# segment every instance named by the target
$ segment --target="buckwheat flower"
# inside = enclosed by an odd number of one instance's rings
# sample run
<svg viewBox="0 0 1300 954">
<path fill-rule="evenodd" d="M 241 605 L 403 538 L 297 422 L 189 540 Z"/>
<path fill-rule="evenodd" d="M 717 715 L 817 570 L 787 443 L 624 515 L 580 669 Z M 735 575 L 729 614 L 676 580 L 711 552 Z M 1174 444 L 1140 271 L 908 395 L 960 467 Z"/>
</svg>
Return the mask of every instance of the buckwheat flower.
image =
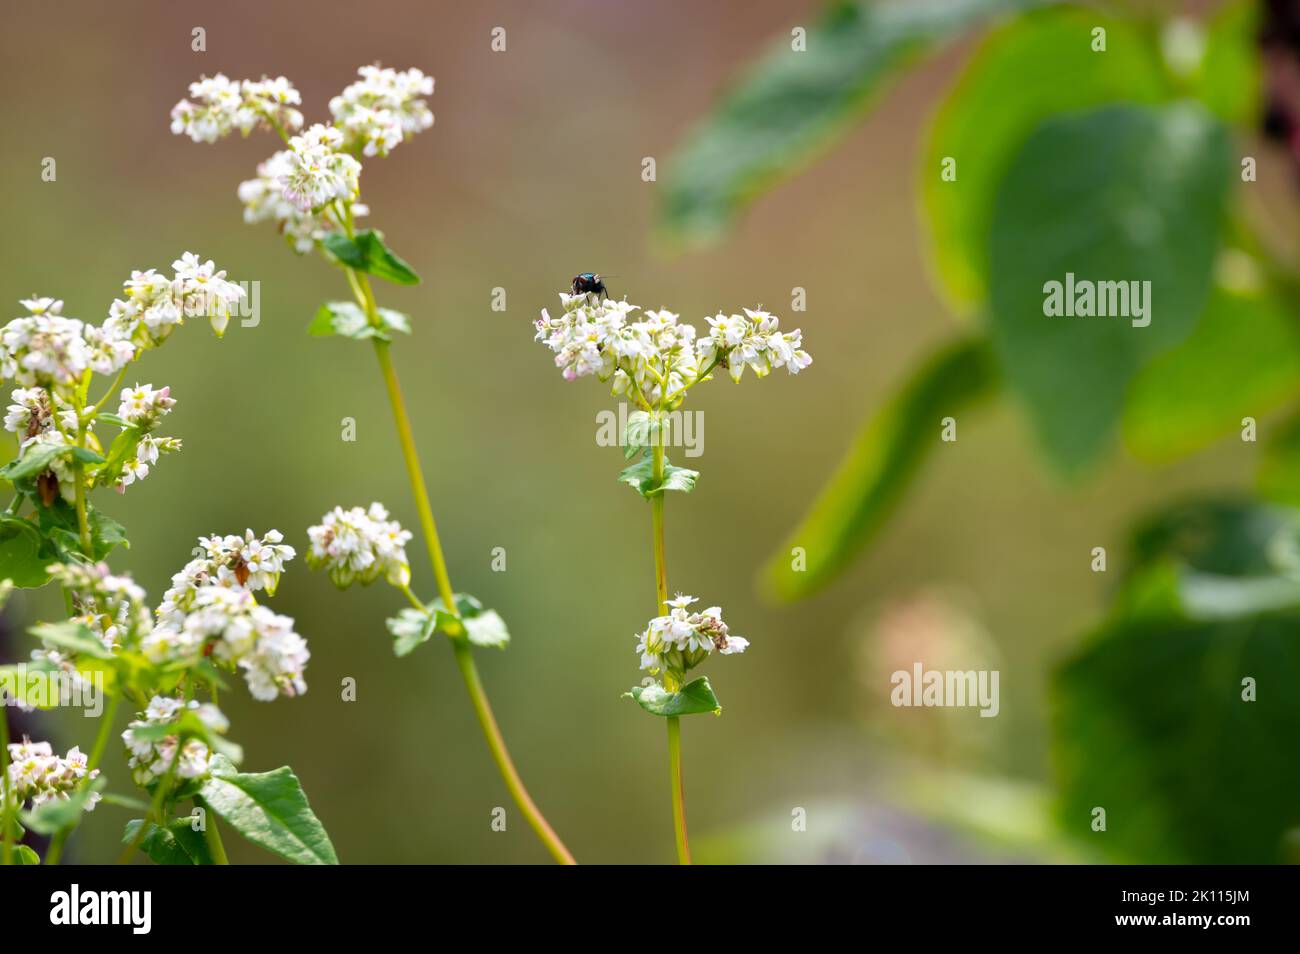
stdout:
<svg viewBox="0 0 1300 954">
<path fill-rule="evenodd" d="M 104 326 L 85 325 L 83 331 L 88 351 L 87 364 L 95 373 L 107 376 L 114 375 L 134 359 L 139 349 L 128 337 L 122 334 L 120 326 L 106 322 Z"/>
<path fill-rule="evenodd" d="M 277 181 L 287 199 L 303 213 L 322 207 L 335 200 L 349 201 L 358 194 L 361 165 L 356 159 L 339 150 L 343 147 L 343 134 L 336 128 L 316 124 L 290 140 L 288 153 Z"/>
<path fill-rule="evenodd" d="M 176 402 L 170 395 L 169 386 L 155 391 L 151 384 L 138 384 L 133 388 L 126 388 L 121 391 L 117 415 L 146 432 L 153 429 L 162 418 L 173 409 Z"/>
<path fill-rule="evenodd" d="M 20 805 L 29 801 L 33 810 L 50 801 L 57 799 L 67 800 L 86 781 L 98 777 L 98 770 L 88 770 L 87 758 L 76 746 L 63 757 L 56 756 L 48 742 L 34 743 L 25 738 L 22 742 L 9 744 L 9 784 Z M 97 792 L 88 798 L 84 808 L 86 812 L 92 811 L 99 800 Z"/>
<path fill-rule="evenodd" d="M 641 669 L 656 673 L 664 669 L 680 679 L 687 671 L 698 665 L 714 651 L 726 655 L 745 652 L 749 640 L 731 634 L 722 619 L 720 607 L 710 607 L 701 612 L 691 612 L 687 609 L 697 598 L 678 594 L 676 598 L 668 601 L 669 613 L 651 620 L 644 631 L 637 635 L 637 650 L 641 658 Z"/>
<path fill-rule="evenodd" d="M 415 68 L 402 72 L 377 66 L 364 66 L 357 70 L 362 79 L 350 85 L 330 101 L 329 105 L 337 126 L 344 134 L 345 147 L 352 152 L 359 148 L 365 156 L 385 155 L 403 140 L 433 125 L 434 118 L 422 97 L 432 95 L 435 80 Z"/>
<path fill-rule="evenodd" d="M 710 325 L 710 335 L 696 345 L 702 361 L 726 367 L 734 381 L 740 381 L 746 366 L 750 367 L 758 377 L 764 377 L 774 368 L 786 367 L 792 375 L 812 364 L 812 358 L 802 347 L 801 330 L 781 333 L 777 318 L 764 310 L 745 308 L 744 315 L 718 316 L 706 320 Z"/>
<path fill-rule="evenodd" d="M 174 106 L 171 112 L 173 134 L 189 136 L 194 142 L 214 142 L 248 122 L 247 115 L 240 115 L 245 106 L 240 84 L 219 73 L 213 77 L 203 77 L 189 85 L 190 99 L 183 99 Z"/>
<path fill-rule="evenodd" d="M 220 337 L 224 332 L 230 317 L 230 309 L 241 301 L 246 292 L 238 285 L 225 279 L 225 270 L 217 270 L 214 262 L 210 260 L 204 262 L 194 253 L 186 252 L 171 265 L 176 272 L 172 290 L 178 293 L 183 302 L 183 311 L 186 316 L 202 316 L 208 318 L 215 333 Z"/>
<path fill-rule="evenodd" d="M 387 510 L 379 503 L 373 503 L 367 511 L 357 506 L 345 511 L 338 506 L 322 517 L 322 523 L 308 529 L 310 545 L 306 559 L 311 569 L 325 569 L 334 585 L 344 588 L 354 582 L 369 584 L 382 575 L 395 586 L 407 586 L 410 580 L 410 566 L 404 548 L 412 535 L 395 521 L 390 521 Z"/>
<path fill-rule="evenodd" d="M 243 217 L 246 223 L 254 224 L 266 221 L 274 222 L 298 255 L 311 252 L 317 243 L 331 232 L 341 231 L 341 225 L 325 209 L 319 214 L 302 210 L 285 196 L 283 183 L 291 172 L 293 164 L 289 151 L 283 150 L 276 153 L 257 167 L 256 177 L 239 184 L 237 195 L 244 207 Z M 367 215 L 369 210 L 363 203 L 353 201 L 349 209 L 354 219 Z"/>
<path fill-rule="evenodd" d="M 24 439 L 35 436 L 50 425 L 52 415 L 50 394 L 46 389 L 38 387 L 24 389 L 16 389 L 11 392 L 11 402 L 7 409 L 4 421 L 4 429 L 19 435 Z"/>
<path fill-rule="evenodd" d="M 32 314 L 14 319 L 0 330 L 0 344 L 5 352 L 0 357 L 0 373 L 27 387 L 42 385 L 66 386 L 78 381 L 88 366 L 90 354 L 83 336 L 83 322 L 60 315 L 63 302 L 46 298 L 38 298 L 21 302 Z"/>
<path fill-rule="evenodd" d="M 124 493 L 127 487 L 144 479 L 151 473 L 153 467 L 162 455 L 176 452 L 182 448 L 182 442 L 179 438 L 159 437 L 152 434 L 144 434 L 136 444 L 133 456 L 125 461 L 114 488 L 118 493 Z"/>
<path fill-rule="evenodd" d="M 211 753 L 206 743 L 196 738 L 189 738 L 182 745 L 178 735 L 168 735 L 160 740 L 138 730 L 174 723 L 184 711 L 192 711 L 209 732 L 225 735 L 230 723 L 215 705 L 154 695 L 138 719 L 131 721 L 121 737 L 130 755 L 128 765 L 137 784 L 147 786 L 167 773 L 175 762 L 175 777 L 184 780 L 203 778 L 209 774 Z"/>
<path fill-rule="evenodd" d="M 244 135 L 268 121 L 286 131 L 294 131 L 303 125 L 303 114 L 295 107 L 301 104 L 301 95 L 283 75 L 272 80 L 264 76 L 260 81 L 243 80 L 240 87 L 243 100 L 241 114 L 236 121 Z"/>
<path fill-rule="evenodd" d="M 49 569 L 50 577 L 69 594 L 76 614 L 72 619 L 84 625 L 111 651 L 116 651 L 130 634 L 148 632 L 151 624 L 145 591 L 127 575 L 113 573 L 104 562 L 92 564 L 54 564 Z M 46 651 L 60 648 L 46 644 Z"/>
</svg>

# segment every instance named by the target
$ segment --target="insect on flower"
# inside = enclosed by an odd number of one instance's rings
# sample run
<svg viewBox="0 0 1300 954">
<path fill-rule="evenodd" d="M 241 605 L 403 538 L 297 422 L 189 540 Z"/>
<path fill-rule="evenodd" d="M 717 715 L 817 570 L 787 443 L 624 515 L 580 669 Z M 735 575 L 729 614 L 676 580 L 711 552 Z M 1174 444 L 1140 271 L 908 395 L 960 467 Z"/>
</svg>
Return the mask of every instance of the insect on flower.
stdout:
<svg viewBox="0 0 1300 954">
<path fill-rule="evenodd" d="M 604 297 L 608 297 L 608 293 L 602 276 L 591 272 L 583 272 L 574 277 L 572 281 L 572 291 L 573 295 L 588 294 L 593 294 Z"/>
</svg>

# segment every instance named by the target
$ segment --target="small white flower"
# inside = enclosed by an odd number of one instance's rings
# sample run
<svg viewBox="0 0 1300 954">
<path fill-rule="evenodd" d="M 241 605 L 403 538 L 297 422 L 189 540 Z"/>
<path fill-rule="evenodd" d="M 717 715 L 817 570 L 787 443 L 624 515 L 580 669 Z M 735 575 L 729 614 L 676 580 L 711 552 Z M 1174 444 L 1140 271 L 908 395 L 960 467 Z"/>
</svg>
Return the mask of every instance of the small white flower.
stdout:
<svg viewBox="0 0 1300 954">
<path fill-rule="evenodd" d="M 170 387 L 164 387 L 155 391 L 151 384 L 137 385 L 133 388 L 126 388 L 121 391 L 117 415 L 147 432 L 157 425 L 158 421 L 174 407 L 176 402 L 170 395 Z"/>
<path fill-rule="evenodd" d="M 357 506 L 345 511 L 339 506 L 323 516 L 321 524 L 308 528 L 310 546 L 307 556 L 308 565 L 314 569 L 325 569 L 334 583 L 342 589 L 354 581 L 369 584 L 382 575 L 395 586 L 406 586 L 410 580 L 410 566 L 404 548 L 412 535 L 389 517 L 387 510 L 380 503 L 373 503 L 367 511 Z"/>
<path fill-rule="evenodd" d="M 343 134 L 335 128 L 317 124 L 290 140 L 289 149 L 277 176 L 277 183 L 285 196 L 302 214 L 318 209 L 336 200 L 350 201 L 358 194 L 361 165 L 356 159 L 342 151 Z"/>
<path fill-rule="evenodd" d="M 362 79 L 350 85 L 330 101 L 329 106 L 337 127 L 343 132 L 347 150 L 359 149 L 367 156 L 385 155 L 403 140 L 433 125 L 434 118 L 423 98 L 433 94 L 435 80 L 416 69 L 399 72 L 393 69 L 376 66 L 364 66 L 357 70 Z"/>
<path fill-rule="evenodd" d="M 689 670 L 698 665 L 714 651 L 726 655 L 744 652 L 748 645 L 747 639 L 731 635 L 722 619 L 720 607 L 712 606 L 700 612 L 689 612 L 688 607 L 696 602 L 696 598 L 679 594 L 667 603 L 669 614 L 653 618 L 637 637 L 636 651 L 641 655 L 641 669 L 656 673 L 665 669 L 680 678 Z"/>
</svg>

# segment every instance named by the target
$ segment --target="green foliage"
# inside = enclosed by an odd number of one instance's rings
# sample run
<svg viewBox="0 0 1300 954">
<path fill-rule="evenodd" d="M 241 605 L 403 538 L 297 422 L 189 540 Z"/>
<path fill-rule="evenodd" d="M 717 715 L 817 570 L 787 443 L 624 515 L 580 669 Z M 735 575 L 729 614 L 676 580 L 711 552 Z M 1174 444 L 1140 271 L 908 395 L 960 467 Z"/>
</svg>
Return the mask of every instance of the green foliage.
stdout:
<svg viewBox="0 0 1300 954">
<path fill-rule="evenodd" d="M 0 517 L 0 579 L 11 579 L 15 586 L 27 588 L 43 586 L 50 579 L 46 568 L 52 561 L 43 554 L 43 539 L 37 527 L 30 521 L 3 513 Z"/>
<path fill-rule="evenodd" d="M 671 717 L 705 713 L 721 714 L 722 709 L 710 685 L 707 677 L 701 676 L 674 692 L 668 692 L 659 684 L 633 687 L 623 696 L 632 698 L 646 711 L 658 716 Z"/>
<path fill-rule="evenodd" d="M 88 449 L 68 444 L 59 445 L 40 443 L 35 443 L 28 446 L 20 456 L 0 469 L 0 478 L 14 482 L 24 478 L 34 477 L 47 470 L 54 461 L 63 458 L 69 458 L 73 461 L 85 464 L 101 464 L 106 461 L 102 456 Z"/>
<path fill-rule="evenodd" d="M 754 197 L 795 170 L 843 134 L 892 75 L 928 49 L 991 16 L 1037 4 L 1025 0 L 910 0 L 890 3 L 835 3 L 820 22 L 808 30 L 806 53 L 793 50 L 790 37 L 782 37 L 677 151 L 665 176 L 664 224 L 674 237 L 694 241 L 713 240 Z"/>
<path fill-rule="evenodd" d="M 479 600 L 470 594 L 455 593 L 456 614 L 448 612 L 442 599 L 438 598 L 428 604 L 426 612 L 416 628 L 411 614 L 419 614 L 414 608 L 404 609 L 398 618 L 388 620 L 388 627 L 394 636 L 394 651 L 397 656 L 405 656 L 430 639 L 433 633 L 440 630 L 455 639 L 463 635 L 472 645 L 504 649 L 511 639 L 503 618 L 494 610 L 485 608 Z"/>
<path fill-rule="evenodd" d="M 311 809 L 297 777 L 289 767 L 283 767 L 267 773 L 239 773 L 225 756 L 216 755 L 211 762 L 211 777 L 202 784 L 199 794 L 203 802 L 224 821 L 249 841 L 296 864 L 338 864 L 337 856 L 325 830 Z"/>
<path fill-rule="evenodd" d="M 390 341 L 394 332 L 410 334 L 410 323 L 407 315 L 391 309 L 377 307 L 376 312 L 382 327 L 371 326 L 363 309 L 354 302 L 338 301 L 322 304 L 308 328 L 309 334 L 317 337 L 336 335 L 358 340 L 373 338 Z"/>
<path fill-rule="evenodd" d="M 823 492 L 782 548 L 770 559 L 765 570 L 766 589 L 783 599 L 801 599 L 831 581 L 875 535 L 897 504 L 928 453 L 939 444 L 941 418 L 955 414 L 996 389 L 997 377 L 990 351 L 985 341 L 971 340 L 951 345 L 928 359 L 876 416 L 869 420 Z M 807 566 L 801 571 L 792 568 L 791 548 L 802 547 Z"/>
<path fill-rule="evenodd" d="M 620 473 L 618 480 L 632 487 L 647 500 L 668 491 L 678 491 L 688 493 L 692 491 L 699 476 L 698 471 L 671 465 L 665 456 L 662 481 L 655 481 L 653 455 L 649 448 L 645 448 L 641 460 L 624 468 Z"/>
<path fill-rule="evenodd" d="M 1061 819 L 1065 829 L 1117 860 L 1151 863 L 1234 863 L 1283 860 L 1283 838 L 1300 820 L 1300 763 L 1292 755 L 1300 729 L 1300 701 L 1290 689 L 1300 678 L 1300 657 L 1293 648 L 1300 621 L 1300 577 L 1278 559 L 1279 545 L 1295 545 L 1300 511 L 1238 503 L 1210 503 L 1176 508 L 1147 523 L 1136 535 L 1134 568 L 1109 620 L 1086 638 L 1083 648 L 1059 670 L 1053 683 L 1055 760 L 1061 789 Z M 1106 809 L 1106 833 L 1091 832 L 1092 810 L 1099 806 Z M 1256 680 L 1257 701 L 1243 700 L 1243 679 Z M 1277 599 L 1289 588 L 1291 600 Z"/>
<path fill-rule="evenodd" d="M 384 243 L 382 233 L 369 229 L 358 232 L 351 238 L 341 233 L 330 233 L 321 241 L 324 246 L 340 263 L 357 270 L 399 285 L 414 285 L 420 283 L 420 278 L 407 263 L 391 251 Z"/>
<path fill-rule="evenodd" d="M 1056 117 L 1042 123 L 1012 160 L 994 208 L 989 249 L 990 321 L 992 335 L 1008 387 L 1021 397 L 1043 450 L 1062 473 L 1076 474 L 1103 451 L 1122 412 L 1127 386 L 1146 360 L 1186 337 L 1206 306 L 1233 162 L 1227 132 L 1217 120 L 1196 106 L 1181 104 L 1158 109 L 1122 106 Z M 1123 317 L 1046 317 L 1044 302 L 1047 282 L 1064 282 L 1069 272 L 1078 281 L 1150 281 L 1148 326 L 1139 328 Z"/>
<path fill-rule="evenodd" d="M 177 818 L 170 820 L 165 828 L 140 819 L 131 820 L 125 826 L 122 844 L 127 845 L 134 844 L 141 826 L 146 826 L 144 835 L 139 839 L 139 848 L 155 863 L 161 865 L 211 865 L 215 863 L 212 857 L 203 833 L 194 831 L 190 818 Z"/>
<path fill-rule="evenodd" d="M 1122 428 L 1126 444 L 1142 458 L 1161 461 L 1185 455 L 1228 433 L 1239 430 L 1243 416 L 1257 416 L 1300 393 L 1300 340 L 1286 304 L 1269 288 L 1261 284 L 1245 289 L 1215 288 L 1194 333 L 1180 345 L 1154 359 L 1135 376 L 1123 413 Z"/>
<path fill-rule="evenodd" d="M 1139 30 L 1122 21 L 1072 8 L 1045 10 L 1013 21 L 986 38 L 934 117 L 918 176 L 932 234 L 932 252 L 951 297 L 962 306 L 983 303 L 987 293 L 987 245 L 994 200 L 1012 157 L 1041 123 L 1055 115 L 1118 102 L 1155 103 L 1167 97 L 1170 91 L 1148 43 Z M 1092 51 L 1089 37 L 1094 26 L 1107 30 L 1107 50 L 1103 56 Z M 956 181 L 947 181 L 940 176 L 943 160 L 950 157 L 956 161 Z"/>
<path fill-rule="evenodd" d="M 1203 61 L 1194 79 L 1193 92 L 1211 111 L 1225 121 L 1235 123 L 1254 123 L 1260 114 L 1261 74 L 1258 40 L 1260 4 L 1252 0 L 1235 0 L 1224 5 L 1210 21 Z"/>
<path fill-rule="evenodd" d="M 33 849 L 28 846 L 19 844 L 13 846 L 13 864 L 21 866 L 37 866 L 41 864 L 41 860 L 39 856 Z"/>
</svg>

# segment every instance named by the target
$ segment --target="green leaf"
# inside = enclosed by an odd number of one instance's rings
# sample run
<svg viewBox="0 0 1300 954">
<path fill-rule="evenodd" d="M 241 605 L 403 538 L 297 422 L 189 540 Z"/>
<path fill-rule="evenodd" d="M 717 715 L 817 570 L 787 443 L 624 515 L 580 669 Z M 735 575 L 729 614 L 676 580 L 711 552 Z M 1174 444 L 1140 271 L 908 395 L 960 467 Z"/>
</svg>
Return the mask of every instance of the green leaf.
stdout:
<svg viewBox="0 0 1300 954">
<path fill-rule="evenodd" d="M 386 620 L 387 627 L 394 638 L 394 654 L 399 657 L 407 655 L 431 638 L 437 627 L 438 618 L 435 612 L 423 612 L 412 607 L 407 607 L 400 610 L 397 616 Z"/>
<path fill-rule="evenodd" d="M 645 710 L 657 716 L 672 717 L 704 713 L 721 714 L 721 707 L 706 677 L 702 676 L 687 684 L 678 691 L 670 693 L 657 683 L 647 686 L 636 686 L 623 695 L 632 698 Z"/>
<path fill-rule="evenodd" d="M 1206 303 L 1233 162 L 1227 132 L 1217 120 L 1191 104 L 1163 108 L 1115 107 L 1054 118 L 1041 125 L 1012 161 L 996 201 L 990 241 L 990 324 L 993 338 L 1009 387 L 1021 397 L 1044 451 L 1063 474 L 1076 474 L 1105 450 L 1120 415 L 1130 380 L 1149 358 L 1182 340 L 1192 330 Z M 1077 282 L 1148 283 L 1146 327 L 1134 327 L 1137 318 L 1047 316 L 1048 283 L 1067 284 L 1070 275 Z"/>
<path fill-rule="evenodd" d="M 1256 481 L 1259 493 L 1268 499 L 1300 507 L 1300 415 L 1293 415 L 1279 426 L 1270 436 L 1264 445 Z"/>
<path fill-rule="evenodd" d="M 120 524 L 96 508 L 88 507 L 87 521 L 91 534 L 93 558 L 98 561 L 103 560 L 116 546 L 130 547 L 125 528 Z"/>
<path fill-rule="evenodd" d="M 327 834 L 310 807 L 296 776 L 288 766 L 264 773 L 238 773 L 226 757 L 218 755 L 212 759 L 211 776 L 201 785 L 201 799 L 228 824 L 251 842 L 297 864 L 338 864 L 338 859 Z"/>
<path fill-rule="evenodd" d="M 967 340 L 950 345 L 930 357 L 878 413 L 867 421 L 844 459 L 807 514 L 768 563 L 763 573 L 767 590 L 785 601 L 804 598 L 834 580 L 874 537 L 892 513 L 928 453 L 940 446 L 941 422 L 996 390 L 997 375 L 990 349 L 983 340 Z M 807 565 L 800 571 L 792 567 L 791 548 L 801 547 Z"/>
<path fill-rule="evenodd" d="M 1261 79 L 1261 59 L 1258 40 L 1260 4 L 1250 0 L 1235 0 L 1222 6 L 1208 24 L 1205 53 L 1194 85 L 1194 93 L 1214 113 L 1226 122 L 1241 124 L 1252 124 L 1260 114 L 1260 98 L 1264 85 Z"/>
<path fill-rule="evenodd" d="M 384 243 L 382 234 L 374 230 L 363 230 L 351 238 L 341 233 L 330 233 L 321 243 L 342 263 L 352 268 L 400 285 L 419 285 L 420 279 L 407 263 L 388 249 Z"/>
<path fill-rule="evenodd" d="M 21 813 L 23 824 L 32 831 L 42 835 L 51 836 L 61 829 L 75 827 L 80 821 L 84 813 L 84 807 L 94 793 L 99 791 L 106 783 L 106 779 L 101 776 L 76 790 L 66 799 L 58 798 L 47 801 L 34 810 Z"/>
<path fill-rule="evenodd" d="M 12 482 L 23 478 L 36 476 L 48 469 L 55 460 L 61 458 L 70 458 L 75 461 L 91 465 L 104 463 L 105 459 L 95 452 L 73 445 L 57 445 L 39 443 L 28 446 L 21 456 L 0 469 L 0 477 Z"/>
<path fill-rule="evenodd" d="M 505 622 L 495 610 L 485 609 L 480 601 L 470 594 L 454 594 L 458 616 L 448 613 L 441 598 L 436 599 L 428 605 L 437 620 L 437 627 L 449 633 L 455 633 L 463 626 L 467 640 L 475 645 L 494 648 L 505 648 L 510 638 Z"/>
<path fill-rule="evenodd" d="M 661 422 L 645 411 L 637 410 L 628 415 L 623 437 L 624 455 L 625 460 L 631 460 L 653 445 L 661 429 Z"/>
<path fill-rule="evenodd" d="M 161 828 L 154 823 L 136 819 L 128 822 L 124 828 L 123 844 L 132 844 L 142 824 L 147 826 L 144 834 L 139 843 L 139 848 L 158 865 L 212 865 L 214 862 L 202 832 L 194 832 L 190 818 L 178 818 L 170 820 L 166 828 Z"/>
<path fill-rule="evenodd" d="M 382 327 L 372 326 L 363 310 L 355 302 L 339 301 L 326 303 L 321 306 L 308 329 L 309 334 L 316 336 L 326 336 L 337 335 L 358 340 L 374 338 L 389 341 L 393 332 L 410 333 L 409 316 L 391 309 L 378 308 L 376 312 Z"/>
<path fill-rule="evenodd" d="M 1300 588 L 1300 578 L 1284 579 L 1276 545 L 1280 536 L 1296 538 L 1300 511 L 1240 502 L 1199 502 L 1167 511 L 1144 523 L 1135 540 L 1136 565 L 1124 589 L 1154 591 L 1176 579 L 1180 598 L 1171 612 L 1135 612 L 1133 607 L 1151 603 L 1121 596 L 1109 621 L 1093 632 L 1053 679 L 1053 745 L 1062 796 L 1060 816 L 1066 831 L 1121 862 L 1225 864 L 1284 860 L 1283 839 L 1300 821 L 1300 763 L 1291 756 L 1300 726 L 1300 698 L 1288 689 L 1300 680 L 1300 656 L 1294 651 L 1300 613 L 1278 597 L 1285 582 Z M 1105 835 L 1090 830 L 1094 806 L 1107 808 Z M 1256 697 L 1243 699 L 1245 679 L 1255 679 Z"/>
<path fill-rule="evenodd" d="M 983 303 L 987 292 L 987 240 L 996 191 L 1014 154 L 1042 121 L 1058 114 L 1121 101 L 1155 103 L 1170 94 L 1159 63 L 1138 28 L 1090 11 L 1065 8 L 1041 11 L 1018 19 L 985 39 L 933 119 L 918 177 L 933 239 L 932 249 L 940 276 L 957 306 Z M 1099 54 L 1091 49 L 1091 31 L 1095 26 L 1107 30 L 1107 50 Z M 955 181 L 941 177 L 945 159 L 955 160 Z"/>
<path fill-rule="evenodd" d="M 806 52 L 793 50 L 790 35 L 782 36 L 690 136 L 673 157 L 662 180 L 666 190 L 662 218 L 671 235 L 693 241 L 716 239 L 743 207 L 776 182 L 786 178 L 843 135 L 868 106 L 888 79 L 931 47 L 989 17 L 1035 4 L 1026 0 L 909 0 L 887 3 L 834 3 L 823 19 L 808 30 Z"/>
<path fill-rule="evenodd" d="M 1263 413 L 1300 393 L 1300 344 L 1287 306 L 1264 286 L 1239 291 L 1216 287 L 1196 329 L 1186 341 L 1154 359 L 1134 377 L 1121 424 L 1126 445 L 1144 460 L 1166 461 L 1198 449 L 1226 434 L 1239 432 L 1245 416 L 1261 417 Z"/>
<path fill-rule="evenodd" d="M 31 627 L 28 632 L 63 652 L 85 655 L 98 659 L 113 659 L 113 655 L 87 626 L 73 620 L 38 624 Z"/>
<path fill-rule="evenodd" d="M 137 426 L 128 424 L 123 420 L 124 427 L 110 444 L 103 467 L 97 472 L 96 479 L 99 484 L 107 486 L 116 483 L 120 477 L 126 464 L 135 456 L 139 442 L 144 434 Z"/>
<path fill-rule="evenodd" d="M 692 492 L 699 475 L 698 471 L 672 465 L 665 456 L 664 463 L 664 474 L 661 482 L 656 482 L 654 475 L 653 454 L 648 448 L 641 460 L 623 469 L 617 479 L 631 486 L 647 499 L 669 491 Z"/>
<path fill-rule="evenodd" d="M 42 539 L 40 532 L 30 521 L 4 514 L 0 519 L 0 579 L 10 579 L 17 587 L 30 588 L 42 586 L 49 580 L 48 565 L 53 562 L 41 553 Z"/>
<path fill-rule="evenodd" d="M 26 845 L 13 845 L 14 852 L 13 861 L 14 865 L 27 866 L 39 866 L 41 862 L 40 856 L 33 849 Z"/>
</svg>

